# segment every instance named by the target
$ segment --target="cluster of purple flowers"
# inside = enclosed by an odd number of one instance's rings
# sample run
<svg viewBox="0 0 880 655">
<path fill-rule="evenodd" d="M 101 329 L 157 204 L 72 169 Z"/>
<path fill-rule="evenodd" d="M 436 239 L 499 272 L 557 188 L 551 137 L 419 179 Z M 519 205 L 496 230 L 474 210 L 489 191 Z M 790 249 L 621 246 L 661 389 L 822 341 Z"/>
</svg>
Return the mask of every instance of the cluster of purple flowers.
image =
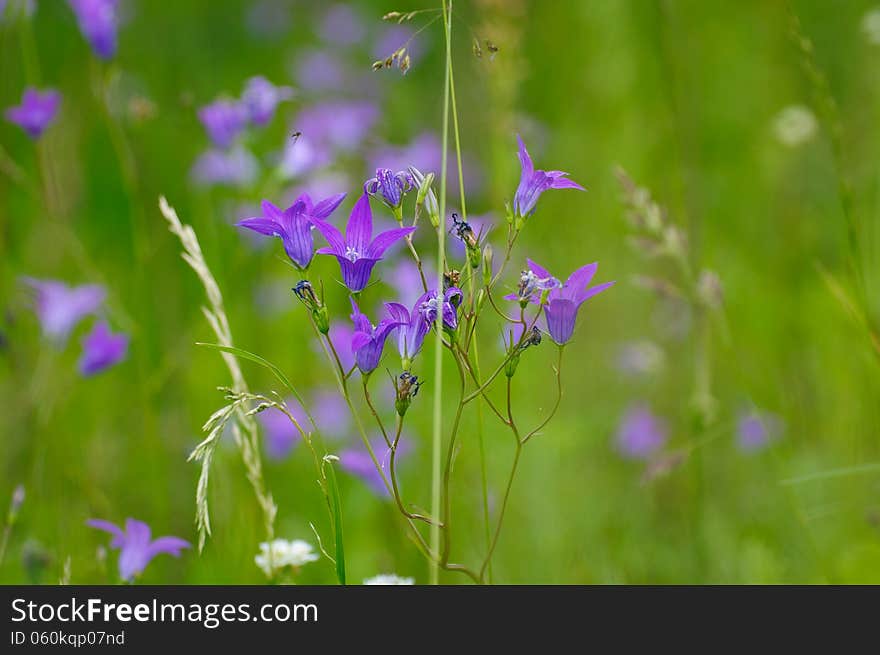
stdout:
<svg viewBox="0 0 880 655">
<path fill-rule="evenodd" d="M 57 347 L 63 347 L 74 329 L 85 317 L 99 314 L 106 297 L 106 290 L 98 285 L 87 285 L 72 287 L 60 281 L 25 278 L 24 283 L 34 292 L 34 308 L 41 325 L 44 336 Z M 120 333 L 113 333 L 105 321 L 97 321 L 82 341 L 82 350 L 78 365 L 79 371 L 83 376 L 91 376 L 117 364 L 125 358 L 128 348 L 128 337 Z"/>
</svg>

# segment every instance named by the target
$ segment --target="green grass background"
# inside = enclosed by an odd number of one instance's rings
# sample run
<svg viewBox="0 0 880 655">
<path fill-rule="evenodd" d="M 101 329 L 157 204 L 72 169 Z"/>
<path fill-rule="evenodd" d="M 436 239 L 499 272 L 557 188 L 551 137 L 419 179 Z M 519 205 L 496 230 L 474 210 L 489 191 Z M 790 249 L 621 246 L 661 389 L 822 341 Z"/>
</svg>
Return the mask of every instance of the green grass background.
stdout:
<svg viewBox="0 0 880 655">
<path fill-rule="evenodd" d="M 495 581 L 515 583 L 880 583 L 880 472 L 876 470 L 789 485 L 783 480 L 880 462 L 880 369 L 866 337 L 822 281 L 820 267 L 848 284 L 846 233 L 828 130 L 794 149 L 774 137 L 772 119 L 791 103 L 818 107 L 793 39 L 787 3 L 759 1 L 562 0 L 502 3 L 457 1 L 455 31 L 456 80 L 465 148 L 484 172 L 486 192 L 469 200 L 470 212 L 501 211 L 519 181 L 513 132 L 538 122 L 545 137 L 532 149 L 539 167 L 569 170 L 590 192 L 548 192 L 518 245 L 510 275 L 527 254 L 562 274 L 598 259 L 600 281 L 618 279 L 616 287 L 584 306 L 575 339 L 565 354 L 563 404 L 551 426 L 527 446 L 494 564 Z M 300 388 L 331 383 L 330 372 L 311 348 L 305 316 L 291 295 L 284 310 L 266 316 L 253 300 L 257 284 L 296 282 L 276 246 L 254 252 L 229 224 L 230 205 L 260 199 L 260 189 L 199 191 L 188 181 L 189 166 L 207 142 L 194 110 L 223 92 L 236 93 L 251 74 L 286 83 L 297 54 L 318 43 L 313 23 L 324 3 L 294 2 L 291 22 L 279 38 L 256 38 L 245 28 L 246 1 L 192 0 L 164 3 L 132 0 L 112 69 L 157 107 L 154 119 L 123 124 L 135 161 L 137 189 L 131 198 L 92 86 L 99 67 L 63 2 L 42 2 L 30 28 L 39 71 L 25 72 L 29 36 L 14 25 L 0 25 L 0 106 L 16 105 L 29 76 L 64 93 L 62 115 L 37 147 L 9 122 L 0 124 L 1 144 L 32 182 L 40 184 L 40 158 L 52 171 L 55 217 L 6 175 L 0 175 L 0 298 L 4 344 L 0 356 L 0 503 L 21 483 L 28 493 L 0 570 L 2 583 L 34 581 L 22 565 L 24 543 L 37 540 L 50 558 L 38 581 L 56 582 L 68 557 L 72 583 L 115 582 L 115 553 L 104 566 L 95 557 L 106 536 L 83 525 L 89 517 L 145 519 L 156 532 L 194 539 L 196 465 L 185 462 L 205 418 L 223 402 L 215 387 L 230 382 L 218 355 L 193 343 L 214 340 L 200 310 L 204 295 L 156 208 L 161 193 L 199 233 L 206 257 L 222 288 L 236 344 L 276 362 Z M 673 449 L 691 446 L 692 339 L 663 339 L 664 316 L 651 294 L 629 283 L 654 268 L 629 248 L 614 165 L 621 164 L 690 232 L 697 262 L 718 272 L 724 284 L 728 338 L 713 338 L 713 390 L 722 408 L 713 438 L 667 477 L 642 485 L 640 465 L 621 460 L 611 445 L 617 421 L 629 403 L 643 399 L 670 422 Z M 844 173 L 853 183 L 869 298 L 876 308 L 880 47 L 868 44 L 859 26 L 870 1 L 797 0 L 793 4 L 840 108 Z M 146 583 L 259 583 L 265 579 L 252 560 L 262 539 L 260 516 L 235 448 L 228 445 L 215 460 L 211 492 L 214 533 L 203 554 L 156 558 L 140 579 Z M 108 284 L 110 321 L 133 335 L 128 361 L 98 377 L 82 381 L 74 371 L 79 331 L 64 353 L 46 350 L 18 278 L 23 275 Z M 427 582 L 427 566 L 408 539 L 392 504 L 373 497 L 361 481 L 340 473 L 349 575 L 353 582 L 389 570 Z M 352 60 L 386 96 L 375 138 L 401 144 L 425 129 L 440 130 L 442 92 L 442 34 L 438 22 L 419 40 L 426 52 L 407 76 L 370 70 L 369 47 Z M 266 464 L 267 482 L 279 505 L 278 536 L 314 540 L 308 522 L 331 534 L 308 456 L 302 447 L 284 462 Z M 467 419 L 453 481 L 456 524 L 453 559 L 475 565 L 483 551 L 475 422 Z M 408 497 L 429 506 L 431 357 L 420 365 L 428 383 L 411 410 L 413 454 L 402 472 Z M 553 399 L 550 347 L 524 357 L 513 386 L 523 423 L 537 422 Z M 733 420 L 749 404 L 778 413 L 787 425 L 782 439 L 760 454 L 744 455 L 734 445 Z M 618 347 L 634 339 L 654 339 L 667 351 L 666 370 L 642 382 L 623 379 L 613 366 Z M 485 422 L 490 488 L 497 503 L 512 454 L 509 434 Z M 279 148 L 301 103 L 294 99 L 252 144 L 260 154 Z M 352 2 L 373 26 L 388 10 L 425 8 L 429 3 Z M 500 49 L 494 63 L 471 54 L 470 31 L 491 36 Z M 302 568 L 300 583 L 334 583 L 333 565 L 325 560 Z M 277 385 L 265 370 L 243 363 L 250 387 L 267 392 Z M 496 356 L 497 328 L 487 321 L 482 350 L 486 368 Z M 330 309 L 346 318 L 346 297 L 336 292 Z M 348 166 L 354 181 L 371 175 L 361 162 Z M 446 370 L 451 417 L 455 381 L 450 361 Z M 316 265 L 328 281 L 337 273 L 331 261 Z M 454 574 L 442 574 L 443 582 L 465 582 Z"/>
</svg>

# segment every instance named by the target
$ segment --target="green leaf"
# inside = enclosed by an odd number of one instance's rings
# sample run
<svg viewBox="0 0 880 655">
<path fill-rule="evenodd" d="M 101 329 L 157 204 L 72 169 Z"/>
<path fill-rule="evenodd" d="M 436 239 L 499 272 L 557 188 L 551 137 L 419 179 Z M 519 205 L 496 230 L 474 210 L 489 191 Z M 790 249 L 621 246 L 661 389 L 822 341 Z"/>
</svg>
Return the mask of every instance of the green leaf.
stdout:
<svg viewBox="0 0 880 655">
<path fill-rule="evenodd" d="M 339 493 L 333 463 L 337 458 L 330 456 L 325 456 L 324 463 L 330 466 L 321 466 L 326 479 L 329 483 L 329 489 L 333 511 L 334 530 L 335 542 L 335 555 L 337 576 L 340 584 L 345 585 L 346 581 L 345 562 L 341 508 Z"/>
</svg>

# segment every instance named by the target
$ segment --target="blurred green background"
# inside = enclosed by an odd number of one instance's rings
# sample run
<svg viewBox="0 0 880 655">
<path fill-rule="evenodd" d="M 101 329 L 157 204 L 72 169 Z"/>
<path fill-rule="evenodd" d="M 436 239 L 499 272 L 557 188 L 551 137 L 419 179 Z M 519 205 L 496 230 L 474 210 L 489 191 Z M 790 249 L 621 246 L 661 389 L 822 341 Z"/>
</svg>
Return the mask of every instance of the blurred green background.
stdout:
<svg viewBox="0 0 880 655">
<path fill-rule="evenodd" d="M 851 186 L 866 298 L 878 309 L 878 178 L 880 46 L 872 41 L 869 1 L 715 2 L 644 0 L 457 0 L 453 28 L 457 96 L 464 146 L 476 182 L 468 192 L 469 214 L 494 212 L 496 252 L 503 248 L 503 209 L 519 182 L 514 134 L 522 133 L 539 168 L 568 170 L 589 192 L 549 191 L 517 244 L 506 284 L 511 288 L 526 255 L 563 277 L 585 262 L 600 261 L 597 281 L 618 280 L 617 286 L 585 304 L 563 368 L 564 398 L 554 422 L 526 447 L 493 566 L 496 583 L 880 583 L 880 368 L 868 338 L 823 278 L 823 272 L 854 294 L 840 181 Z M 297 280 L 276 241 L 258 248 L 232 224 L 265 196 L 280 205 L 291 189 L 309 189 L 309 176 L 277 181 L 271 159 L 289 140 L 300 111 L 330 99 L 370 99 L 381 111 L 364 144 L 326 167 L 347 180 L 348 198 L 332 220 L 341 225 L 382 144 L 402 146 L 426 131 L 440 134 L 444 46 L 440 21 L 416 36 L 410 72 L 370 70 L 386 31 L 384 12 L 434 7 L 429 2 L 348 2 L 365 31 L 352 46 L 327 41 L 319 31 L 328 3 L 274 0 L 122 1 L 118 54 L 109 64 L 96 60 L 65 1 L 40 1 L 32 19 L 0 23 L 0 106 L 17 105 L 25 85 L 54 86 L 64 95 L 59 118 L 36 145 L 15 124 L 0 122 L 4 167 L 0 179 L 0 331 L 0 503 L 21 483 L 27 493 L 0 569 L 2 583 L 57 582 L 68 559 L 71 583 L 114 582 L 116 553 L 104 564 L 96 554 L 107 536 L 85 526 L 86 518 L 135 519 L 193 542 L 197 465 L 185 461 L 230 377 L 217 353 L 193 344 L 215 340 L 200 310 L 205 296 L 156 207 L 161 193 L 194 228 L 223 293 L 236 345 L 273 360 L 303 390 L 332 385 L 331 373 L 314 348 L 303 310 L 288 290 Z M 624 166 L 688 233 L 695 264 L 716 271 L 724 286 L 724 309 L 712 322 L 710 357 L 717 418 L 704 430 L 693 422 L 695 333 L 679 312 L 631 281 L 659 269 L 631 248 L 614 165 Z M 203 553 L 157 558 L 139 579 L 146 583 L 261 583 L 266 578 L 252 561 L 263 538 L 260 515 L 235 446 L 227 443 L 214 462 L 210 494 L 214 532 Z M 195 111 L 222 94 L 236 95 L 253 74 L 297 89 L 269 126 L 245 137 L 263 167 L 253 185 L 197 186 L 189 171 L 208 143 Z M 23 275 L 108 286 L 108 320 L 133 339 L 126 362 L 85 380 L 75 368 L 82 325 L 63 351 L 43 343 Z M 408 538 L 393 504 L 374 495 L 362 481 L 343 472 L 340 479 L 350 581 L 392 571 L 427 583 L 427 565 Z M 279 506 L 277 536 L 315 541 L 308 522 L 331 535 L 311 461 L 301 444 L 285 460 L 265 462 L 267 482 Z M 454 472 L 454 560 L 476 566 L 484 550 L 476 422 L 466 418 Z M 645 480 L 645 462 L 622 459 L 613 442 L 622 415 L 634 403 L 645 403 L 670 426 L 665 454 L 685 454 L 669 472 Z M 428 381 L 408 414 L 410 450 L 401 472 L 408 499 L 430 506 L 431 356 L 416 368 Z M 513 383 L 521 423 L 537 424 L 554 400 L 549 343 L 524 357 Z M 792 35 L 792 12 L 798 16 L 837 106 L 841 129 L 836 160 L 823 102 Z M 744 452 L 736 444 L 736 418 L 750 407 L 773 413 L 785 424 L 780 436 L 759 452 Z M 509 434 L 487 419 L 484 423 L 491 504 L 496 511 L 512 455 Z M 329 89 L 301 89 L 302 61 L 317 52 L 338 58 L 346 81 Z M 620 371 L 620 348 L 644 340 L 662 348 L 664 365 L 639 376 Z M 807 106 L 820 123 L 796 144 L 780 137 L 779 114 L 789 106 Z M 316 259 L 336 319 L 348 320 L 335 262 Z M 485 368 L 500 358 L 499 327 L 488 317 L 480 343 Z M 303 567 L 298 583 L 334 583 L 333 565 L 325 560 Z M 268 392 L 279 385 L 266 371 L 246 362 L 242 366 L 251 388 Z M 384 283 L 364 293 L 371 319 L 394 288 Z M 474 36 L 499 46 L 495 58 L 471 52 Z M 457 381 L 450 361 L 445 376 L 451 418 Z M 376 396 L 388 382 L 381 369 L 373 381 Z M 375 269 L 387 281 L 394 267 L 390 260 Z M 374 202 L 376 220 L 392 221 L 389 213 Z M 397 366 L 391 342 L 382 368 Z M 413 33 L 433 14 L 403 25 Z M 442 582 L 467 582 L 452 572 Z M 431 252 L 425 229 L 418 243 Z"/>
</svg>

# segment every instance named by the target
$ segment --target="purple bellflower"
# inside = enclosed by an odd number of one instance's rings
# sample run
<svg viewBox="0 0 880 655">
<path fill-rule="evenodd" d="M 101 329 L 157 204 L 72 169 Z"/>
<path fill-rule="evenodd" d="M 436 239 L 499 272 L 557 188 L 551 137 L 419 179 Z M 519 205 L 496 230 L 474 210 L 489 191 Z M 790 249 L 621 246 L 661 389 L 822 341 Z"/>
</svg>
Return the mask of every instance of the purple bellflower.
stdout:
<svg viewBox="0 0 880 655">
<path fill-rule="evenodd" d="M 90 44 L 96 55 L 102 59 L 109 60 L 115 55 L 117 47 L 117 14 L 118 0 L 68 0 L 69 4 L 76 15 L 81 32 Z"/>
<path fill-rule="evenodd" d="M 76 287 L 70 287 L 62 282 L 53 280 L 39 280 L 31 278 L 24 278 L 24 282 L 36 292 L 35 310 L 45 336 L 58 343 L 64 343 L 73 329 L 85 316 L 95 313 L 102 305 L 106 296 L 106 290 L 100 285 L 84 285 Z"/>
<path fill-rule="evenodd" d="M 395 211 L 399 209 L 405 194 L 414 188 L 413 176 L 408 171 L 400 171 L 396 173 L 387 168 L 378 168 L 375 176 L 364 183 L 364 192 L 375 197 L 379 197 L 386 206 Z"/>
<path fill-rule="evenodd" d="M 414 231 L 415 227 L 396 228 L 383 232 L 372 238 L 372 216 L 368 195 L 364 194 L 358 199 L 353 208 L 346 229 L 345 238 L 336 227 L 319 218 L 312 217 L 312 221 L 328 242 L 329 246 L 318 250 L 317 254 L 327 254 L 335 256 L 339 262 L 344 283 L 351 292 L 359 292 L 365 288 L 375 263 L 381 259 L 385 251 L 396 242 Z"/>
<path fill-rule="evenodd" d="M 38 139 L 55 118 L 61 99 L 60 93 L 52 89 L 41 91 L 32 87 L 27 87 L 23 93 L 21 104 L 7 109 L 5 115 L 7 120 L 18 125 L 33 139 Z"/>
<path fill-rule="evenodd" d="M 228 149 L 234 142 L 237 137 L 246 127 L 249 116 L 248 111 L 244 105 L 234 101 L 221 99 L 200 108 L 198 112 L 198 117 L 212 142 L 219 148 Z"/>
<path fill-rule="evenodd" d="M 535 170 L 532 160 L 521 138 L 517 136 L 519 148 L 518 154 L 522 169 L 520 182 L 514 198 L 513 209 L 515 216 L 522 220 L 533 213 L 540 195 L 550 189 L 564 189 L 569 188 L 581 190 L 585 190 L 582 186 L 567 178 L 568 173 L 556 170 L 549 171 Z"/>
<path fill-rule="evenodd" d="M 783 429 L 783 423 L 780 417 L 768 412 L 754 410 L 740 413 L 737 423 L 737 445 L 742 452 L 753 453 L 761 450 L 767 446 L 781 434 Z"/>
<path fill-rule="evenodd" d="M 418 311 L 430 327 L 437 321 L 438 312 L 442 311 L 442 319 L 444 327 L 454 331 L 458 326 L 457 310 L 463 298 L 463 292 L 457 287 L 449 287 L 443 294 L 442 301 L 436 289 L 428 292 L 419 299 Z"/>
<path fill-rule="evenodd" d="M 579 308 L 585 301 L 613 285 L 614 281 L 587 288 L 596 272 L 598 264 L 594 263 L 581 267 L 571 274 L 565 283 L 561 285 L 547 270 L 531 260 L 527 260 L 529 268 L 521 276 L 518 292 L 504 297 L 511 300 L 539 302 L 541 294 L 549 289 L 545 309 L 547 329 L 552 339 L 559 345 L 564 345 L 572 336 Z"/>
<path fill-rule="evenodd" d="M 108 521 L 99 519 L 90 519 L 85 523 L 90 527 L 105 531 L 113 535 L 109 546 L 120 550 L 118 565 L 120 575 L 123 580 L 130 581 L 142 572 L 153 558 L 159 554 L 165 553 L 178 558 L 182 550 L 191 547 L 188 542 L 180 538 L 172 536 L 163 536 L 152 540 L 150 527 L 145 523 L 128 517 L 125 523 L 125 530 Z"/>
<path fill-rule="evenodd" d="M 622 455 L 629 459 L 646 459 L 650 457 L 664 445 L 668 436 L 668 429 L 665 422 L 654 415 L 646 406 L 638 405 L 629 409 L 624 415 L 619 426 L 616 438 L 617 448 Z"/>
<path fill-rule="evenodd" d="M 355 329 L 351 341 L 351 350 L 355 356 L 355 361 L 360 371 L 364 374 L 368 374 L 377 368 L 384 348 L 385 342 L 393 330 L 401 325 L 400 321 L 391 316 L 382 319 L 377 326 L 373 326 L 366 315 L 361 312 L 355 300 L 351 297 L 352 311 L 351 319 Z"/>
<path fill-rule="evenodd" d="M 260 76 L 254 76 L 247 81 L 242 97 L 242 102 L 248 113 L 248 117 L 251 123 L 261 126 L 266 125 L 274 116 L 277 106 L 282 102 L 290 99 L 293 95 L 293 89 L 285 86 L 280 87 L 273 84 L 264 77 Z"/>
<path fill-rule="evenodd" d="M 390 316 L 400 324 L 398 330 L 398 351 L 404 363 L 404 368 L 408 370 L 408 365 L 421 349 L 425 336 L 431 327 L 420 308 L 429 299 L 430 294 L 426 293 L 417 299 L 411 311 L 398 302 L 386 303 L 385 306 Z"/>
<path fill-rule="evenodd" d="M 281 238 L 287 255 L 296 266 L 303 270 L 308 268 L 314 253 L 311 218 L 325 219 L 337 208 L 344 198 L 345 194 L 331 196 L 313 205 L 309 194 L 301 194 L 290 207 L 283 211 L 269 201 L 262 201 L 263 216 L 248 218 L 238 221 L 237 226 L 246 228 L 263 235 Z"/>
<path fill-rule="evenodd" d="M 90 376 L 98 373 L 116 364 L 126 357 L 129 340 L 125 334 L 113 334 L 106 323 L 100 321 L 84 339 L 82 343 L 83 351 L 78 365 L 81 375 Z"/>
</svg>

